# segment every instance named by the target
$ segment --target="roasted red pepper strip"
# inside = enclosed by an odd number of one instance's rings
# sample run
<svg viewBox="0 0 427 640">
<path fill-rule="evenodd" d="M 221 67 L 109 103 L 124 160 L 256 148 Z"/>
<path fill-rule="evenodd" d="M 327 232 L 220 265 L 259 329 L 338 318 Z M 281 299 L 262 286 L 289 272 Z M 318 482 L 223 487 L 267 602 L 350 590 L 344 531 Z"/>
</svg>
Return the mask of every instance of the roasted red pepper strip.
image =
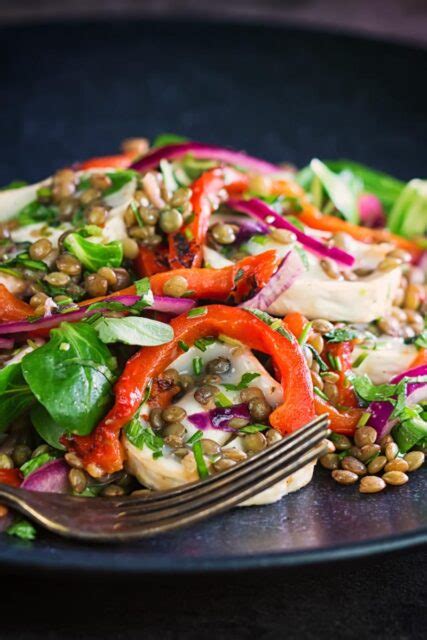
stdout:
<svg viewBox="0 0 427 640">
<path fill-rule="evenodd" d="M 23 476 L 21 472 L 18 468 L 14 468 L 10 469 L 0 469 L 0 484 L 6 484 L 13 487 L 19 487 L 22 482 Z"/>
<path fill-rule="evenodd" d="M 121 428 L 130 420 L 141 403 L 147 386 L 154 380 L 183 352 L 178 344 L 182 341 L 189 345 L 202 337 L 223 334 L 239 340 L 252 349 L 270 354 L 279 373 L 284 395 L 284 402 L 270 414 L 270 425 L 282 433 L 293 432 L 314 417 L 314 399 L 310 373 L 301 350 L 296 340 L 280 334 L 245 309 L 217 305 L 207 306 L 204 315 L 189 318 L 184 314 L 171 321 L 175 338 L 170 343 L 157 347 L 145 347 L 129 360 L 122 375 L 115 387 L 115 405 L 90 436 L 77 436 L 68 441 L 68 446 L 77 453 L 90 473 L 111 473 L 122 468 L 123 455 L 119 438 Z"/>
<path fill-rule="evenodd" d="M 129 167 L 135 159 L 135 152 L 129 153 L 131 152 L 114 155 L 91 158 L 75 164 L 74 167 L 77 170 L 85 170 L 95 168 L 110 168 L 125 169 Z"/>
<path fill-rule="evenodd" d="M 164 272 L 169 270 L 168 251 L 166 247 L 157 248 L 153 250 L 146 247 L 140 247 L 138 256 L 134 261 L 134 269 L 140 277 L 151 276 L 157 273 Z"/>
<path fill-rule="evenodd" d="M 232 168 L 217 168 L 205 172 L 193 183 L 191 201 L 193 213 L 193 220 L 177 232 L 169 235 L 169 263 L 171 269 L 200 267 L 203 259 L 203 248 L 208 230 L 211 213 L 217 208 L 216 201 L 221 190 L 226 189 L 228 193 L 241 193 L 248 187 L 248 179 L 246 175 Z"/>
<path fill-rule="evenodd" d="M 0 322 L 7 322 L 22 320 L 34 314 L 33 308 L 28 304 L 18 299 L 11 293 L 8 290 L 4 285 L 0 284 Z"/>
<path fill-rule="evenodd" d="M 220 269 L 204 268 L 180 269 L 156 274 L 150 277 L 151 289 L 155 295 L 164 295 L 163 285 L 173 276 L 182 275 L 187 281 L 189 293 L 188 297 L 196 300 L 231 301 L 237 304 L 246 299 L 258 289 L 263 287 L 269 280 L 277 268 L 280 261 L 275 250 L 270 250 L 254 256 L 249 256 L 234 264 Z M 116 292 L 107 299 L 122 295 L 136 295 L 135 286 L 131 286 Z M 82 301 L 79 306 L 86 306 L 105 299 L 101 297 Z"/>
<path fill-rule="evenodd" d="M 351 340 L 339 343 L 327 343 L 324 352 L 324 359 L 328 361 L 328 354 L 337 359 L 340 365 L 340 369 L 333 371 L 340 377 L 336 383 L 338 391 L 338 399 L 337 404 L 349 407 L 357 407 L 357 398 L 348 380 L 346 373 L 351 370 L 351 356 L 354 349 L 354 344 Z"/>
<path fill-rule="evenodd" d="M 329 403 L 319 397 L 315 396 L 315 410 L 317 415 L 328 414 L 330 422 L 330 428 L 335 432 L 342 434 L 349 435 L 353 434 L 360 419 L 364 413 L 362 409 L 355 408 L 351 408 L 344 410 L 338 410 Z"/>
</svg>

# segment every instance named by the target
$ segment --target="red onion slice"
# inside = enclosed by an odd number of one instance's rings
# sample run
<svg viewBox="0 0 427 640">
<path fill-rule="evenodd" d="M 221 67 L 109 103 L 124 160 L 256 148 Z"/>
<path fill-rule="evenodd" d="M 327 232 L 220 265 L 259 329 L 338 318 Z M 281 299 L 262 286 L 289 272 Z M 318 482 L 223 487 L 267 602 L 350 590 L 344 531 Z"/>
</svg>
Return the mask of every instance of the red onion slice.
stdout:
<svg viewBox="0 0 427 640">
<path fill-rule="evenodd" d="M 352 255 L 336 247 L 328 247 L 318 240 L 306 234 L 299 229 L 280 215 L 273 209 L 259 199 L 242 200 L 234 199 L 229 199 L 226 204 L 231 208 L 242 213 L 245 213 L 274 227 L 285 229 L 294 233 L 298 241 L 315 254 L 324 258 L 329 258 L 343 265 L 350 267 L 354 265 L 355 259 Z"/>
<path fill-rule="evenodd" d="M 246 403 L 242 403 L 228 407 L 215 408 L 207 412 L 196 413 L 188 416 L 188 420 L 196 427 L 201 430 L 216 429 L 228 432 L 234 432 L 237 430 L 228 426 L 231 419 L 236 418 L 250 419 L 250 415 L 248 407 Z"/>
<path fill-rule="evenodd" d="M 361 221 L 363 225 L 372 228 L 384 227 L 386 224 L 386 218 L 382 204 L 378 197 L 369 193 L 361 194 L 358 200 L 358 208 Z"/>
<path fill-rule="evenodd" d="M 290 288 L 293 283 L 304 270 L 304 266 L 300 257 L 296 251 L 289 250 L 275 274 L 271 277 L 269 281 L 255 296 L 239 305 L 246 308 L 256 308 L 262 311 L 266 311 L 280 295 Z"/>
<path fill-rule="evenodd" d="M 132 164 L 130 168 L 140 172 L 144 172 L 157 167 L 162 159 L 173 160 L 178 159 L 186 155 L 190 154 L 196 158 L 201 159 L 217 160 L 261 173 L 267 174 L 281 172 L 280 167 L 260 159 L 248 155 L 244 153 L 213 145 L 197 142 L 188 142 L 184 143 L 171 144 L 158 148 L 154 149 Z"/>
<path fill-rule="evenodd" d="M 69 467 L 62 458 L 48 462 L 27 476 L 20 487 L 32 491 L 36 491 L 52 493 L 67 493 L 69 489 L 68 475 Z"/>
<path fill-rule="evenodd" d="M 85 317 L 89 317 L 97 313 L 109 310 L 101 308 L 90 310 L 82 307 L 77 310 L 66 313 L 58 313 L 38 319 L 32 322 L 28 320 L 4 323 L 0 325 L 0 335 L 31 332 L 37 329 L 50 329 L 56 327 L 62 322 L 76 322 Z M 153 304 L 146 308 L 147 311 L 157 311 L 174 315 L 179 315 L 188 311 L 196 304 L 193 300 L 185 298 L 176 298 L 160 296 L 154 296 Z M 101 302 L 118 302 L 126 306 L 132 306 L 140 300 L 139 296 L 126 295 L 106 298 Z"/>
</svg>

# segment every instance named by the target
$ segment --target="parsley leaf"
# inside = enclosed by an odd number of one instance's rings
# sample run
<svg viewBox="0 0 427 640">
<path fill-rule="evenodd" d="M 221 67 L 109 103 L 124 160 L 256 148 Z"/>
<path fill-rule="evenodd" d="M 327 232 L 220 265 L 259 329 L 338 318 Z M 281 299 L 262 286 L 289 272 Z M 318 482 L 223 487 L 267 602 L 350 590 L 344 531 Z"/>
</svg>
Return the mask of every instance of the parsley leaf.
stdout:
<svg viewBox="0 0 427 640">
<path fill-rule="evenodd" d="M 13 536 L 17 537 L 23 540 L 34 540 L 36 536 L 36 530 L 34 526 L 28 521 L 24 519 L 18 519 L 11 525 L 6 529 L 6 533 Z"/>
<path fill-rule="evenodd" d="M 136 448 L 143 449 L 145 445 L 154 452 L 153 457 L 157 458 L 164 454 L 162 450 L 164 444 L 163 440 L 160 436 L 156 435 L 150 426 L 144 426 L 137 417 L 132 419 L 125 428 L 126 437 Z"/>
<path fill-rule="evenodd" d="M 242 375 L 239 383 L 237 384 L 224 383 L 223 386 L 229 391 L 239 391 L 247 388 L 250 383 L 256 378 L 261 375 L 258 373 L 252 372 L 247 372 Z"/>
<path fill-rule="evenodd" d="M 347 328 L 338 328 L 325 334 L 324 333 L 324 337 L 328 342 L 333 343 L 337 343 L 349 341 L 356 339 L 359 335 L 357 331 Z"/>
</svg>

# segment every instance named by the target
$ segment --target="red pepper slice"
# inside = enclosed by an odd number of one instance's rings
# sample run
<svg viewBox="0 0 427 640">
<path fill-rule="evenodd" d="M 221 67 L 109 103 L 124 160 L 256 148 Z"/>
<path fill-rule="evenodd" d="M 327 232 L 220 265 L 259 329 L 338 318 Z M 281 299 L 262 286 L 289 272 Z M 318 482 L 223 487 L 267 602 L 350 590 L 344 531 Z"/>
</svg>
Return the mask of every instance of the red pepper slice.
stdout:
<svg viewBox="0 0 427 640">
<path fill-rule="evenodd" d="M 122 468 L 123 456 L 119 439 L 121 429 L 132 417 L 142 401 L 145 390 L 151 381 L 156 379 L 182 353 L 179 344 L 182 341 L 189 345 L 203 336 L 215 336 L 223 334 L 239 340 L 250 348 L 271 355 L 283 387 L 284 402 L 270 414 L 270 425 L 282 433 L 292 432 L 308 422 L 314 415 L 314 399 L 310 373 L 301 350 L 296 340 L 283 336 L 246 310 L 218 305 L 207 306 L 204 315 L 189 318 L 183 315 L 171 321 L 175 336 L 170 343 L 157 347 L 147 347 L 142 349 L 129 360 L 122 375 L 115 387 L 115 405 L 90 436 L 75 436 L 68 443 L 69 448 L 75 451 L 82 459 L 85 467 L 90 471 L 93 464 L 98 472 L 110 473 Z"/>
<path fill-rule="evenodd" d="M 327 343 L 324 351 L 325 359 L 327 359 L 327 354 L 330 354 L 337 359 L 340 364 L 340 370 L 335 371 L 339 378 L 336 384 L 338 391 L 338 400 L 337 404 L 349 407 L 357 407 L 357 399 L 352 388 L 348 383 L 348 379 L 346 373 L 351 370 L 351 355 L 354 349 L 354 341 L 347 341 L 339 343 Z"/>
<path fill-rule="evenodd" d="M 15 297 L 4 285 L 0 284 L 0 322 L 7 322 L 22 320 L 34 314 L 34 311 L 31 306 Z"/>
<path fill-rule="evenodd" d="M 130 166 L 136 157 L 134 152 L 130 152 L 108 156 L 96 157 L 90 158 L 74 165 L 75 170 L 86 170 L 96 168 L 110 168 L 125 169 Z"/>
<path fill-rule="evenodd" d="M 341 411 L 332 406 L 332 405 L 321 398 L 316 396 L 314 400 L 316 415 L 328 414 L 330 422 L 330 428 L 335 432 L 346 435 L 350 435 L 353 434 L 359 421 L 363 414 L 363 410 L 358 408 L 351 408 Z"/>
<path fill-rule="evenodd" d="M 18 468 L 14 468 L 10 469 L 0 469 L 0 484 L 6 484 L 13 487 L 19 487 L 22 482 L 23 476 L 21 472 Z"/>
<path fill-rule="evenodd" d="M 163 247 L 157 248 L 153 250 L 146 247 L 140 247 L 138 256 L 134 261 L 134 266 L 137 273 L 142 277 L 151 276 L 157 273 L 169 271 L 168 252 L 167 248 Z"/>
<path fill-rule="evenodd" d="M 169 260 L 170 268 L 174 269 L 182 267 L 189 268 L 201 266 L 203 258 L 202 252 L 209 226 L 210 215 L 218 206 L 216 202 L 219 193 L 222 189 L 226 189 L 228 193 L 241 193 L 248 187 L 248 179 L 246 175 L 232 168 L 215 168 L 205 172 L 193 183 L 191 201 L 193 213 L 192 221 L 173 234 L 169 234 Z"/>
</svg>

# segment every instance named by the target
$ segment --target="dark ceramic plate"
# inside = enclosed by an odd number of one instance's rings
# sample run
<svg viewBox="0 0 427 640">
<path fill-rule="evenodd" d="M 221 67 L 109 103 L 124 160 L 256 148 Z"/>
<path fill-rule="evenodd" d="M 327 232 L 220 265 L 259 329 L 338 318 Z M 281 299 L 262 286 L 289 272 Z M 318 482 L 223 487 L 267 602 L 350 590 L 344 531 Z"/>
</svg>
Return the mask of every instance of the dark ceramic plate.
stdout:
<svg viewBox="0 0 427 640">
<path fill-rule="evenodd" d="M 0 184 L 18 178 L 35 180 L 76 159 L 114 151 L 122 137 L 172 131 L 197 139 L 232 145 L 275 161 L 289 160 L 301 165 L 312 157 L 350 157 L 405 178 L 427 175 L 427 131 L 425 82 L 427 52 L 387 44 L 322 34 L 264 27 L 137 23 L 98 24 L 3 29 L 0 33 L 0 58 L 2 86 L 0 108 Z M 360 496 L 355 488 L 338 487 L 319 469 L 311 485 L 277 504 L 261 508 L 238 509 L 191 529 L 132 545 L 116 547 L 77 544 L 41 534 L 34 543 L 24 543 L 2 535 L 0 542 L 0 565 L 126 573 L 196 571 L 273 567 L 356 556 L 427 542 L 427 472 L 416 472 L 408 485 L 374 496 Z"/>
</svg>

